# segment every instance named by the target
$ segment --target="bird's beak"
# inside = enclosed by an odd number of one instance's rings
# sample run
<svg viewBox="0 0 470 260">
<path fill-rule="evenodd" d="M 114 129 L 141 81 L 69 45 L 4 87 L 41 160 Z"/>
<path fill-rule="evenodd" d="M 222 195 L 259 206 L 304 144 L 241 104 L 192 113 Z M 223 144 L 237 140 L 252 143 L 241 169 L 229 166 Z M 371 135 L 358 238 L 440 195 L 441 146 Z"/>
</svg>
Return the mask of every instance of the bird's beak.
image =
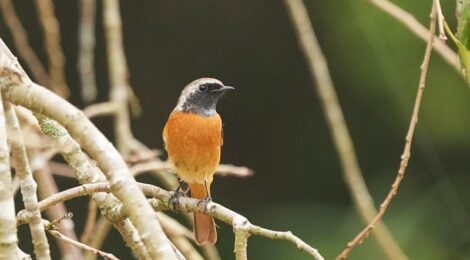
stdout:
<svg viewBox="0 0 470 260">
<path fill-rule="evenodd" d="M 216 89 L 211 92 L 218 93 L 223 93 L 234 90 L 235 88 L 231 86 L 223 86 L 222 88 Z"/>
</svg>

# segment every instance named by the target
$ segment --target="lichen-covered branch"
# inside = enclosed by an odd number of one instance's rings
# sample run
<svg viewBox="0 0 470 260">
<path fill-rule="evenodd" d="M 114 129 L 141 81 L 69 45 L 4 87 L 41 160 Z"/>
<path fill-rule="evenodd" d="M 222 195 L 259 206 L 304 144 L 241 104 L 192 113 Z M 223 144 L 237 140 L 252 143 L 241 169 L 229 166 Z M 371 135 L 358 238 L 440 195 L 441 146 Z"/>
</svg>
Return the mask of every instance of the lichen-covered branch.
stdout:
<svg viewBox="0 0 470 260">
<path fill-rule="evenodd" d="M 15 171 L 19 178 L 22 196 L 26 211 L 29 216 L 29 225 L 31 233 L 34 250 L 37 259 L 50 259 L 50 251 L 43 224 L 41 214 L 38 207 L 38 199 L 36 194 L 37 190 L 37 184 L 33 178 L 31 169 L 30 168 L 19 123 L 15 112 L 13 108 L 9 103 L 5 102 L 4 107 L 7 126 L 7 132 L 10 142 Z"/>
<path fill-rule="evenodd" d="M 36 114 L 43 133 L 50 137 L 52 144 L 58 149 L 65 160 L 72 168 L 78 180 L 81 184 L 102 182 L 106 181 L 105 175 L 96 167 L 92 166 L 89 162 L 87 157 L 82 151 L 79 145 L 71 138 L 66 129 L 55 121 L 40 114 Z M 102 215 L 106 217 L 116 228 L 119 231 L 126 243 L 140 259 L 148 259 L 149 257 L 145 248 L 137 232 L 128 219 L 124 219 L 116 215 L 116 209 L 121 208 L 121 203 L 113 195 L 102 192 L 103 193 L 95 193 L 91 196 L 96 202 Z"/>
<path fill-rule="evenodd" d="M 147 202 L 134 179 L 130 174 L 126 164 L 117 150 L 106 138 L 89 120 L 82 112 L 66 101 L 45 88 L 35 84 L 30 84 L 29 78 L 24 74 L 16 60 L 8 59 L 9 52 L 3 42 L 0 43 L 0 64 L 0 85 L 6 99 L 14 103 L 25 107 L 33 111 L 41 113 L 56 120 L 66 128 L 71 135 L 98 164 L 105 174 L 111 186 L 112 193 L 120 200 L 127 211 L 130 219 L 137 229 L 142 238 L 151 258 L 159 258 L 164 257 L 177 258 L 174 250 L 156 218 L 156 214 Z"/>
<path fill-rule="evenodd" d="M 0 259 L 16 259 L 18 251 L 17 243 L 18 243 L 16 224 L 14 199 L 11 186 L 12 182 L 9 159 L 9 153 L 6 130 L 5 117 L 3 106 L 3 102 L 0 93 Z M 0 88 L 7 84 L 3 82 L 0 82 Z"/>
</svg>

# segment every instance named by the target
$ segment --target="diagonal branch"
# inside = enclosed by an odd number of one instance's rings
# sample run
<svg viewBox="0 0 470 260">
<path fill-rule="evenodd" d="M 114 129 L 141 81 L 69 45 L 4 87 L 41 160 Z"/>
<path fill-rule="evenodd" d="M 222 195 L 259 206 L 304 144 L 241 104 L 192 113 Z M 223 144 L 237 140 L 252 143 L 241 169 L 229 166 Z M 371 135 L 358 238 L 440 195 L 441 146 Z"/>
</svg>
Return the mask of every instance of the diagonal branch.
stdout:
<svg viewBox="0 0 470 260">
<path fill-rule="evenodd" d="M 51 223 L 45 220 L 44 219 L 44 224 L 46 227 L 48 232 L 53 236 L 59 240 L 62 241 L 69 243 L 83 250 L 91 252 L 96 255 L 98 255 L 104 258 L 105 259 L 116 260 L 120 260 L 112 254 L 98 250 L 87 245 L 79 242 L 66 236 L 59 232 L 55 226 Z"/>
<path fill-rule="evenodd" d="M 431 55 L 432 48 L 435 36 L 434 37 L 436 26 L 436 10 L 437 0 L 434 0 L 432 10 L 430 16 L 430 31 L 422 65 L 421 66 L 421 71 L 416 98 L 409 128 L 406 137 L 405 147 L 402 155 L 400 165 L 397 176 L 392 185 L 391 189 L 381 205 L 379 212 L 367 227 L 362 230 L 347 246 L 337 258 L 338 259 L 346 259 L 349 254 L 355 246 L 363 241 L 374 227 L 378 223 L 379 223 L 397 192 L 399 186 L 404 177 L 411 154 L 411 147 L 415 129 L 418 122 L 418 117 L 422 98 L 424 92 L 427 73 Z"/>
<path fill-rule="evenodd" d="M 17 51 L 19 56 L 23 59 L 30 70 L 34 78 L 38 83 L 46 85 L 49 83 L 49 77 L 43 65 L 36 54 L 33 49 L 28 42 L 28 35 L 17 15 L 13 5 L 12 0 L 0 0 L 0 6 L 5 22 L 9 28 Z"/>
<path fill-rule="evenodd" d="M 343 176 L 352 196 L 356 209 L 366 223 L 372 221 L 377 212 L 373 201 L 361 172 L 359 164 L 354 150 L 354 146 L 346 124 L 328 68 L 327 63 L 317 40 L 306 9 L 301 0 L 286 0 L 285 2 L 289 10 L 303 52 L 305 56 L 318 93 L 325 116 L 342 166 Z M 390 259 L 406 259 L 406 257 L 384 224 L 379 223 L 374 233 L 383 251 L 387 254 Z"/>
<path fill-rule="evenodd" d="M 379 9 L 383 11 L 391 16 L 401 23 L 413 33 L 421 39 L 426 42 L 428 41 L 429 30 L 413 17 L 413 15 L 407 12 L 388 0 L 369 0 L 370 3 L 374 5 Z M 458 55 L 448 46 L 441 41 L 439 41 L 437 36 L 435 36 L 433 47 L 436 52 L 450 65 L 459 72 L 461 72 L 461 67 Z M 462 76 L 464 76 L 462 73 L 458 73 Z"/>
</svg>

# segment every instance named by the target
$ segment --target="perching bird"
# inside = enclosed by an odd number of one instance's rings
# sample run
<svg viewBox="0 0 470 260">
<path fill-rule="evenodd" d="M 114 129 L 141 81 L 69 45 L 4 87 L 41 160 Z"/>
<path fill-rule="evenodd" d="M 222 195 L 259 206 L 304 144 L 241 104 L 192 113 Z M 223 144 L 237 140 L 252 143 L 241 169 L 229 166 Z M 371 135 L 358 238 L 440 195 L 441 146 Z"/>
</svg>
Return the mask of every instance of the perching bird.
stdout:
<svg viewBox="0 0 470 260">
<path fill-rule="evenodd" d="M 169 117 L 163 131 L 163 138 L 169 159 L 179 177 L 188 184 L 193 198 L 204 200 L 211 198 L 210 191 L 210 186 L 213 180 L 213 176 L 220 161 L 221 147 L 223 143 L 222 126 L 222 119 L 216 111 L 216 104 L 225 92 L 235 89 L 233 87 L 225 86 L 218 80 L 211 78 L 202 78 L 192 82 L 183 89 L 176 106 Z M 213 244 L 217 241 L 217 232 L 213 218 L 207 215 L 194 212 L 194 232 L 197 244 L 201 245 L 206 243 Z"/>
</svg>

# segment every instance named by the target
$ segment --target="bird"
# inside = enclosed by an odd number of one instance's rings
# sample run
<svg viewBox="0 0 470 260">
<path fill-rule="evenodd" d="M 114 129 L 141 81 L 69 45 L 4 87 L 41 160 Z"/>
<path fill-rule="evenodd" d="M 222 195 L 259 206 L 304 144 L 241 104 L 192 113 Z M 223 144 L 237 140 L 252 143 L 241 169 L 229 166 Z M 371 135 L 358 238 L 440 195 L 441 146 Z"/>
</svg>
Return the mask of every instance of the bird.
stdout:
<svg viewBox="0 0 470 260">
<path fill-rule="evenodd" d="M 226 92 L 233 91 L 234 87 L 224 85 L 221 81 L 213 78 L 200 78 L 188 84 L 182 91 L 177 102 L 176 106 L 170 114 L 164 127 L 162 136 L 168 156 L 168 160 L 176 172 L 177 176 L 182 180 L 181 184 L 187 184 L 192 197 L 202 202 L 211 200 L 210 189 L 216 169 L 220 162 L 223 140 L 222 119 L 215 109 L 219 100 Z M 217 240 L 217 234 L 215 222 L 211 216 L 194 211 L 194 232 L 195 240 L 198 245 L 215 244 Z M 178 194 L 180 185 L 174 194 Z"/>
</svg>

